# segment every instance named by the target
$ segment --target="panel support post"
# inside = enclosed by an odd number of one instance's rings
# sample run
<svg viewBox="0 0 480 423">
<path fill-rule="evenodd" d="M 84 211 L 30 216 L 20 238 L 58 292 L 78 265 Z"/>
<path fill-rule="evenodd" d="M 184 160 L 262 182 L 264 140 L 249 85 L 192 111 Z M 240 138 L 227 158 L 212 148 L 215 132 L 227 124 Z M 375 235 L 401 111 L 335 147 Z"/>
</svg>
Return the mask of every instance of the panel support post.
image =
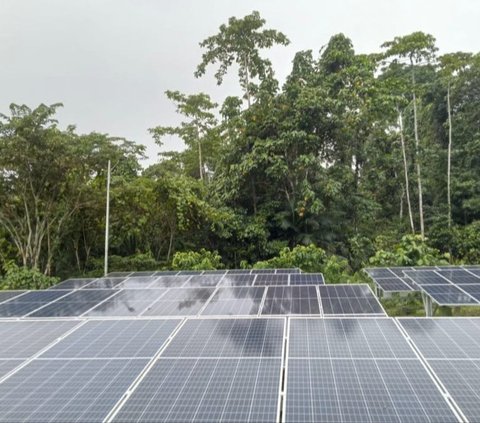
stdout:
<svg viewBox="0 0 480 423">
<path fill-rule="evenodd" d="M 433 313 L 433 306 L 431 297 L 422 292 L 422 296 L 425 312 L 426 317 L 432 317 Z"/>
</svg>

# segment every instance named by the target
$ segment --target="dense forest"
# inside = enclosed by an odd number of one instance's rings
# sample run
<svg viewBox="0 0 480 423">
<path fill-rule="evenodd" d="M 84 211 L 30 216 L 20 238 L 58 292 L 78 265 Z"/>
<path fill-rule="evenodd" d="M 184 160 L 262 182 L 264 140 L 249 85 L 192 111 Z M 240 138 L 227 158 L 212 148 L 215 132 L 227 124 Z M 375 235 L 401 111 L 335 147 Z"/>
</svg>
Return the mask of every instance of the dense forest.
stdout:
<svg viewBox="0 0 480 423">
<path fill-rule="evenodd" d="M 0 116 L 0 263 L 4 287 L 41 287 L 52 283 L 52 278 L 103 274 L 107 160 L 112 162 L 110 225 L 110 270 L 123 270 L 242 267 L 299 266 L 306 271 L 323 271 L 329 283 L 362 280 L 361 268 L 368 265 L 417 265 L 439 263 L 480 263 L 480 54 L 464 52 L 438 54 L 434 36 L 419 32 L 387 40 L 373 54 L 356 54 L 351 40 L 342 34 L 333 35 L 325 46 L 295 53 L 290 74 L 281 86 L 266 53 L 269 48 L 290 43 L 286 35 L 269 27 L 256 11 L 242 18 L 231 18 L 214 34 L 200 43 L 202 58 L 192 77 L 215 78 L 219 85 L 227 73 L 237 73 L 243 97 L 229 96 L 219 105 L 205 93 L 166 92 L 181 118 L 179 126 L 150 128 L 151 135 L 160 147 L 167 136 L 177 136 L 186 144 L 182 152 L 163 152 L 156 164 L 142 169 L 145 148 L 132 141 L 102 133 L 79 134 L 73 125 L 61 130 L 54 116 L 61 104 L 30 106 L 14 104 Z"/>
</svg>

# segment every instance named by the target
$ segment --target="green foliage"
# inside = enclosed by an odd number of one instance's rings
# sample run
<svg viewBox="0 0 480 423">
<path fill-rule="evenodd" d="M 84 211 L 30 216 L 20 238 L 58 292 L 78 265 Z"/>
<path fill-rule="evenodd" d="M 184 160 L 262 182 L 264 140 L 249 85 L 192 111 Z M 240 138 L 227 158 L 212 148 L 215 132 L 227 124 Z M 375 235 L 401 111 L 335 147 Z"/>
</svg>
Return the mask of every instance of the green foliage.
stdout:
<svg viewBox="0 0 480 423">
<path fill-rule="evenodd" d="M 0 282 L 0 289 L 17 290 L 45 289 L 59 282 L 59 278 L 47 276 L 36 269 L 29 269 L 24 267 L 20 267 L 11 262 L 4 265 L 5 277 Z"/>
<path fill-rule="evenodd" d="M 375 254 L 369 261 L 371 265 L 376 266 L 423 266 L 448 264 L 448 254 L 440 254 L 440 251 L 428 245 L 426 241 L 423 241 L 421 237 L 417 235 L 407 235 L 402 237 L 401 241 L 390 250 L 378 250 Z"/>
<path fill-rule="evenodd" d="M 193 251 L 179 252 L 175 253 L 172 263 L 172 269 L 177 270 L 208 270 L 219 269 L 223 267 L 221 255 L 219 255 L 217 251 L 209 251 L 202 248 L 198 251 Z"/>
<path fill-rule="evenodd" d="M 138 253 L 133 255 L 127 256 L 109 255 L 109 272 L 120 272 L 143 271 L 151 271 L 158 270 L 164 267 L 165 263 L 156 261 L 151 253 Z M 88 265 L 88 275 L 93 276 L 99 276 L 103 275 L 104 267 L 104 263 L 103 258 L 93 258 Z"/>
</svg>

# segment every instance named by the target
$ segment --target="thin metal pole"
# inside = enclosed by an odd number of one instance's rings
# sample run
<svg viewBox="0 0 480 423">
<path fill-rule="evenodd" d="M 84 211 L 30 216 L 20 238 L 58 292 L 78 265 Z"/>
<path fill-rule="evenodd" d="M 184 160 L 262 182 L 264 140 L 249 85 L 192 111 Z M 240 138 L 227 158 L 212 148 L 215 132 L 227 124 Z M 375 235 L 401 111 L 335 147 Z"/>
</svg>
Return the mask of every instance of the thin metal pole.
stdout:
<svg viewBox="0 0 480 423">
<path fill-rule="evenodd" d="M 110 188 L 111 166 L 111 162 L 112 161 L 108 160 L 107 180 L 107 184 L 106 207 L 106 214 L 105 237 L 105 242 L 104 265 L 104 275 L 106 276 L 108 272 L 108 262 L 109 240 L 109 222 L 110 200 Z"/>
</svg>

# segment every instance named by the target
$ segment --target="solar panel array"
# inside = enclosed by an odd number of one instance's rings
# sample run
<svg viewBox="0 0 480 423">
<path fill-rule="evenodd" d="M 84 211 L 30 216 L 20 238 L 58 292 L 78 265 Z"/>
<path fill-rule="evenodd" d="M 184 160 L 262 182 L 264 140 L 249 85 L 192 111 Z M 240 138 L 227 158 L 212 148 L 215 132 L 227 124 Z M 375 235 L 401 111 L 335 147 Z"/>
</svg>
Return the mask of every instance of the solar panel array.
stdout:
<svg viewBox="0 0 480 423">
<path fill-rule="evenodd" d="M 219 273 L 192 275 L 113 274 L 107 280 L 89 280 L 96 287 L 90 288 L 77 280 L 46 291 L 10 293 L 0 305 L 11 303 L 9 314 L 0 320 L 0 422 L 36 421 L 41 422 L 240 422 L 348 422 L 479 421 L 480 319 L 395 319 L 387 317 L 368 285 L 325 285 L 319 275 L 292 278 L 294 274 L 278 272 L 260 274 L 263 285 L 257 285 L 256 275 Z M 32 310 L 43 299 L 48 302 Z M 120 286 L 129 281 L 130 288 Z"/>
<path fill-rule="evenodd" d="M 448 266 L 432 266 L 425 267 L 367 268 L 365 270 L 378 287 L 385 292 L 404 292 L 419 291 L 423 292 L 434 300 L 438 305 L 480 305 L 480 266 L 460 266 L 456 267 Z"/>
</svg>

